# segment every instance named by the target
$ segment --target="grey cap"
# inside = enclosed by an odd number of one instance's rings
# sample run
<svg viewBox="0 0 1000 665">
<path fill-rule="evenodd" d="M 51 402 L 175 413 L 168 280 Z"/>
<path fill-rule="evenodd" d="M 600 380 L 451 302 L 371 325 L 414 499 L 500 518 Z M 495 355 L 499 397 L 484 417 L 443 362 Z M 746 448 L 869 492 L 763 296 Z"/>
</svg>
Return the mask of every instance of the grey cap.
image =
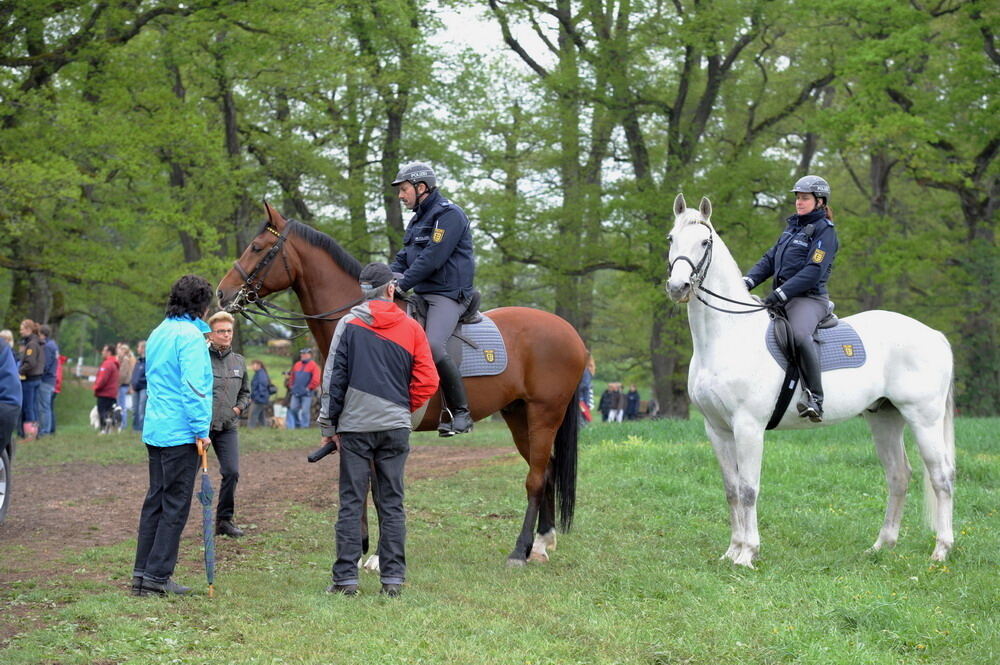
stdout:
<svg viewBox="0 0 1000 665">
<path fill-rule="evenodd" d="M 387 264 L 379 262 L 374 262 L 366 265 L 362 270 L 359 277 L 359 282 L 363 290 L 376 289 L 388 283 L 394 279 L 394 275 Z"/>
<path fill-rule="evenodd" d="M 436 176 L 432 167 L 428 164 L 421 162 L 414 162 L 403 165 L 400 169 L 392 183 L 393 187 L 404 182 L 410 182 L 414 184 L 424 182 L 430 190 L 436 188 Z"/>
<path fill-rule="evenodd" d="M 808 175 L 799 179 L 795 184 L 791 192 L 796 193 L 802 192 L 805 193 L 811 193 L 818 197 L 822 197 L 829 200 L 831 191 L 830 186 L 826 180 L 818 176 L 812 175 Z"/>
</svg>

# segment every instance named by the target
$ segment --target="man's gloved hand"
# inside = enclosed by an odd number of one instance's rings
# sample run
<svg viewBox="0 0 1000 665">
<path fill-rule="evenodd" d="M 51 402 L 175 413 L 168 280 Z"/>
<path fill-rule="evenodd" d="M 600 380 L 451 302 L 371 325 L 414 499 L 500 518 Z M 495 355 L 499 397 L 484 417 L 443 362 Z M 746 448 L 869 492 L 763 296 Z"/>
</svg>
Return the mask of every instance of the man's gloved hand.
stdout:
<svg viewBox="0 0 1000 665">
<path fill-rule="evenodd" d="M 770 307 L 774 307 L 783 304 L 783 302 L 779 295 L 773 291 L 763 300 L 764 304 Z"/>
<path fill-rule="evenodd" d="M 752 281 L 749 277 L 745 276 L 742 277 L 743 281 L 748 290 L 752 290 L 754 287 L 754 285 Z"/>
<path fill-rule="evenodd" d="M 393 272 L 393 278 L 396 280 L 397 284 L 403 279 L 404 275 L 403 273 L 395 272 Z"/>
</svg>

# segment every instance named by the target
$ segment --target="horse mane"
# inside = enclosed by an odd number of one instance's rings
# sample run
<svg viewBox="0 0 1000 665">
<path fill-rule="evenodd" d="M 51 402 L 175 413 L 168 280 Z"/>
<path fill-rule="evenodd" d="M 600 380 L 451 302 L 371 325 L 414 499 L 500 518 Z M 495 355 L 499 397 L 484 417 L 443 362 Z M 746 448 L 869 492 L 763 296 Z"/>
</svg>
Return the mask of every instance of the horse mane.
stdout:
<svg viewBox="0 0 1000 665">
<path fill-rule="evenodd" d="M 338 266 L 355 279 L 359 277 L 362 267 L 360 262 L 330 236 L 308 225 L 293 219 L 287 219 L 286 224 L 286 232 L 290 235 L 296 235 L 311 245 L 323 249 L 328 253 Z M 266 221 L 260 232 L 268 225 Z"/>
</svg>

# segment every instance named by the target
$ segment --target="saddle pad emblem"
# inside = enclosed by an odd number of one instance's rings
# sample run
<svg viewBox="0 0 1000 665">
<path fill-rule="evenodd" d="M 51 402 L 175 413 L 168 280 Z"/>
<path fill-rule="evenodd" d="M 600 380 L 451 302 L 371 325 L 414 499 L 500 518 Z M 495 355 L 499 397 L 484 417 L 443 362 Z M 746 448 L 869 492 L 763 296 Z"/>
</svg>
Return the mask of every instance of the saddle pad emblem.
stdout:
<svg viewBox="0 0 1000 665">
<path fill-rule="evenodd" d="M 842 346 L 845 356 L 849 357 L 853 357 L 854 353 L 853 344 L 846 344 Z"/>
<path fill-rule="evenodd" d="M 433 242 L 438 243 L 442 241 L 445 234 L 445 229 L 441 228 L 435 228 L 432 237 Z"/>
<path fill-rule="evenodd" d="M 491 349 L 487 349 L 483 352 L 485 360 L 489 363 L 495 363 L 495 350 Z"/>
<path fill-rule="evenodd" d="M 816 249 L 812 257 L 812 262 L 817 263 L 821 263 L 824 258 L 826 253 L 825 250 Z"/>
</svg>

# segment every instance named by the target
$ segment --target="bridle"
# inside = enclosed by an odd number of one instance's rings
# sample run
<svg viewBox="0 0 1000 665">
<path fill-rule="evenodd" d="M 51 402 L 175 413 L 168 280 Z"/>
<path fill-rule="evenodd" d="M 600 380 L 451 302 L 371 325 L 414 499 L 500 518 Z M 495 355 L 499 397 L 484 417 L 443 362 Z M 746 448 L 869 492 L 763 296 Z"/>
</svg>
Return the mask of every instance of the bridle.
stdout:
<svg viewBox="0 0 1000 665">
<path fill-rule="evenodd" d="M 705 251 L 700 261 L 696 264 L 687 256 L 681 255 L 676 257 L 669 263 L 668 268 L 671 275 L 676 262 L 683 261 L 687 263 L 693 268 L 690 279 L 692 289 L 694 289 L 696 298 L 709 308 L 725 313 L 734 314 L 746 314 L 771 309 L 766 305 L 737 301 L 712 291 L 702 285 L 704 279 L 711 264 L 714 240 L 714 232 L 711 227 L 701 221 L 697 222 L 703 224 L 710 230 Z M 702 291 L 711 296 L 727 302 L 749 308 L 745 310 L 729 310 L 711 304 L 699 295 L 698 291 Z"/>
<path fill-rule="evenodd" d="M 336 309 L 313 315 L 293 311 L 261 298 L 259 292 L 263 285 L 263 281 L 275 258 L 280 256 L 290 282 L 294 281 L 293 276 L 283 249 L 287 237 L 268 223 L 265 230 L 278 238 L 257 265 L 248 273 L 240 264 L 238 260 L 234 262 L 234 268 L 244 281 L 230 304 L 226 308 L 227 312 L 238 313 L 262 330 L 261 326 L 254 320 L 246 310 L 246 305 L 254 305 L 260 310 L 253 313 L 279 321 L 292 328 L 308 330 L 308 325 L 300 325 L 290 322 L 297 321 L 314 320 L 335 322 L 342 318 L 344 313 L 363 301 L 363 297 Z M 283 313 L 276 315 L 275 311 Z"/>
</svg>

